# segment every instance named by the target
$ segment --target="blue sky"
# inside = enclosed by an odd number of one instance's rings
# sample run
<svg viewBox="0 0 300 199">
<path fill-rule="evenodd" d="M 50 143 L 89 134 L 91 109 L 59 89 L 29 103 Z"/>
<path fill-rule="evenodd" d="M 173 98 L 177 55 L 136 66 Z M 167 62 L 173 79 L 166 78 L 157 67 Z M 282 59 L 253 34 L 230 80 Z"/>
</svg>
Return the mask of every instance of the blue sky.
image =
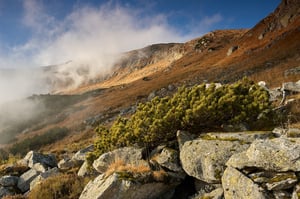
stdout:
<svg viewBox="0 0 300 199">
<path fill-rule="evenodd" d="M 274 10 L 281 0 L 249 0 L 245 1 L 237 0 L 151 0 L 113 0 L 109 1 L 97 0 L 0 0 L 0 68 L 27 66 L 36 66 L 56 64 L 75 59 L 85 60 L 92 59 L 99 56 L 139 48 L 153 43 L 170 42 L 184 42 L 213 30 L 220 29 L 250 28 Z"/>
</svg>

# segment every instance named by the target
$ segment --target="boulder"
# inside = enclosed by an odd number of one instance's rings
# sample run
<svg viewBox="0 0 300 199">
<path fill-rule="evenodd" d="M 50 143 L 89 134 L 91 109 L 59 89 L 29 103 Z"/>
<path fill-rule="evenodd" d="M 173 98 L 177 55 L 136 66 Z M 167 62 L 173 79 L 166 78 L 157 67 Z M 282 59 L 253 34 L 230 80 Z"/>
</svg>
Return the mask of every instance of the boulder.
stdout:
<svg viewBox="0 0 300 199">
<path fill-rule="evenodd" d="M 227 199 L 227 198 L 234 199 L 240 199 L 244 198 L 251 199 L 267 199 L 269 198 L 265 190 L 261 187 L 256 184 L 250 179 L 236 169 L 231 167 L 227 167 L 222 178 L 222 184 L 224 192 L 224 197 Z"/>
<path fill-rule="evenodd" d="M 18 181 L 17 187 L 24 193 L 30 189 L 30 184 L 40 173 L 33 169 L 30 169 L 30 170 L 21 175 Z"/>
<path fill-rule="evenodd" d="M 41 173 L 35 178 L 34 179 L 31 183 L 30 181 L 30 191 L 35 186 L 40 183 L 44 180 L 50 177 L 52 177 L 60 174 L 59 170 L 57 170 L 59 169 L 55 167 L 55 168 L 50 169 L 43 173 Z"/>
<path fill-rule="evenodd" d="M 127 165 L 125 164 L 136 165 L 146 164 L 148 163 L 142 160 L 143 156 L 143 149 L 131 147 L 123 147 L 125 148 L 120 148 L 110 152 L 102 154 L 99 158 L 94 161 L 93 166 L 99 173 L 104 173 L 112 163 L 119 161 L 123 163 L 121 164 Z"/>
<path fill-rule="evenodd" d="M 94 145 L 91 145 L 87 147 L 81 150 L 80 150 L 76 153 L 74 155 L 71 159 L 75 161 L 77 161 L 81 162 L 81 164 L 85 161 L 86 157 L 86 155 L 88 152 L 92 152 L 94 149 Z"/>
<path fill-rule="evenodd" d="M 12 188 L 6 187 L 0 187 L 0 198 L 2 198 L 9 195 L 13 195 L 16 194 L 13 190 Z"/>
<path fill-rule="evenodd" d="M 12 187 L 17 185 L 19 178 L 20 177 L 14 176 L 4 176 L 0 178 L 0 185 L 4 187 Z"/>
<path fill-rule="evenodd" d="M 33 151 L 29 151 L 25 157 L 24 156 L 23 162 L 25 162 L 30 168 L 34 169 L 39 172 L 44 172 L 50 168 L 57 167 L 57 164 L 55 156 L 52 154 L 47 155 L 39 153 Z"/>
<path fill-rule="evenodd" d="M 88 167 L 88 163 L 85 161 L 82 165 L 78 171 L 77 175 L 82 177 L 90 175 L 96 175 L 97 173 L 97 172 L 93 167 L 89 168 Z"/>
<path fill-rule="evenodd" d="M 156 162 L 163 167 L 169 169 L 170 171 L 177 172 L 183 172 L 183 170 L 179 162 L 179 155 L 178 151 L 175 150 L 170 148 L 164 148 L 159 155 L 155 157 Z"/>
<path fill-rule="evenodd" d="M 68 170 L 72 168 L 76 167 L 77 164 L 78 163 L 69 158 L 63 158 L 63 159 L 59 161 L 57 165 L 58 165 L 58 168 L 64 170 Z"/>
<path fill-rule="evenodd" d="M 300 171 L 300 138 L 285 138 L 281 137 L 279 138 L 261 140 L 259 139 L 253 142 L 249 148 L 245 151 L 240 153 L 235 154 L 228 160 L 227 165 L 239 169 L 256 167 L 254 168 L 263 168 L 263 170 L 280 172 L 293 171 L 295 172 Z"/>
<path fill-rule="evenodd" d="M 99 199 L 133 199 L 148 199 L 163 198 L 167 199 L 172 197 L 174 192 L 174 188 L 177 184 L 158 182 L 153 181 L 149 180 L 137 179 L 135 180 L 127 176 L 120 173 L 115 173 L 107 177 L 105 174 L 100 175 L 92 181 L 88 183 L 81 194 L 80 199 L 92 199 L 90 198 Z"/>
<path fill-rule="evenodd" d="M 264 139 L 268 137 L 273 134 L 270 132 L 232 132 L 230 133 L 209 133 L 203 134 L 197 139 L 190 141 L 185 142 L 181 149 L 180 154 L 180 158 L 182 166 L 184 170 L 187 174 L 196 178 L 203 181 L 210 183 L 220 183 L 221 177 L 225 169 L 225 165 L 228 160 L 232 155 L 243 151 L 247 149 L 252 141 L 258 138 Z"/>
</svg>

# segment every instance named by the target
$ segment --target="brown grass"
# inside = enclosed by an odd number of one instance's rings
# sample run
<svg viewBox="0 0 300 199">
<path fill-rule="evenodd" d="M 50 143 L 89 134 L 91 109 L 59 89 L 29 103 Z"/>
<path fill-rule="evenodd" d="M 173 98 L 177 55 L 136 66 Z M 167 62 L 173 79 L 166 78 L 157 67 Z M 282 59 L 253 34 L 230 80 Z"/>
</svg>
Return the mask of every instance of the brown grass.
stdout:
<svg viewBox="0 0 300 199">
<path fill-rule="evenodd" d="M 125 164 L 123 160 L 118 159 L 116 160 L 110 164 L 106 172 L 105 171 L 105 176 L 109 176 L 116 172 L 122 172 L 139 173 L 143 173 L 150 172 L 151 170 L 149 167 L 149 166 L 142 164 L 134 165 L 136 164 Z"/>
<path fill-rule="evenodd" d="M 160 171 L 153 171 L 152 174 L 153 178 L 157 181 L 164 181 L 164 180 L 167 176 L 168 175 L 166 171 L 162 170 L 158 170 Z"/>
<path fill-rule="evenodd" d="M 56 124 L 56 126 L 63 126 L 71 129 L 71 135 L 60 141 L 45 148 L 46 151 L 50 149 L 56 152 L 68 150 L 73 150 L 79 146 L 91 144 L 93 141 L 93 132 L 85 129 L 80 129 L 84 120 L 98 114 L 129 107 L 138 101 L 139 96 L 147 96 L 153 91 L 172 84 L 180 85 L 189 82 L 217 81 L 233 81 L 249 74 L 251 79 L 258 81 L 265 80 L 269 86 L 280 86 L 283 82 L 300 80 L 300 75 L 291 75 L 285 78 L 284 73 L 285 70 L 299 66 L 299 58 L 300 35 L 297 30 L 300 25 L 300 20 L 296 20 L 286 28 L 283 28 L 267 34 L 263 40 L 257 40 L 258 36 L 265 30 L 268 25 L 268 17 L 264 22 L 259 24 L 250 30 L 226 30 L 214 31 L 214 35 L 211 43 L 201 52 L 194 52 L 194 47 L 199 38 L 188 42 L 184 44 L 185 54 L 180 58 L 171 63 L 166 60 L 162 60 L 161 62 L 143 67 L 139 70 L 124 76 L 129 69 L 123 68 L 122 76 L 115 76 L 112 78 L 96 84 L 92 84 L 69 92 L 72 93 L 80 93 L 85 91 L 103 88 L 107 88 L 100 95 L 92 97 L 73 106 L 83 108 L 70 114 L 68 118 Z M 237 44 L 240 48 L 230 56 L 226 55 L 228 48 Z M 219 46 L 221 47 L 209 53 L 208 48 Z M 32 132 L 32 135 L 44 132 L 49 126 L 37 132 Z M 142 81 L 143 76 L 149 77 L 150 81 Z M 272 66 L 268 66 L 269 61 Z"/>
</svg>

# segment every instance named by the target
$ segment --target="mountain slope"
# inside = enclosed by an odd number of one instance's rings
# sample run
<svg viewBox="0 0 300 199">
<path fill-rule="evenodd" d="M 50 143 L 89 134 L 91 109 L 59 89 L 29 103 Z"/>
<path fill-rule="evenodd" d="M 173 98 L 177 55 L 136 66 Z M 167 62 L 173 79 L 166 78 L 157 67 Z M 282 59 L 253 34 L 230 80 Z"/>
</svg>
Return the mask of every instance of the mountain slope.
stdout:
<svg viewBox="0 0 300 199">
<path fill-rule="evenodd" d="M 279 86 L 284 82 L 300 80 L 299 64 L 300 60 L 300 0 L 284 0 L 276 10 L 251 29 L 231 30 L 217 30 L 182 44 L 173 43 L 169 44 L 156 44 L 137 50 L 125 53 L 115 64 L 110 75 L 104 77 L 100 75 L 91 81 L 87 80 L 78 88 L 62 92 L 64 94 L 81 96 L 75 104 L 71 104 L 67 109 L 62 109 L 50 117 L 57 117 L 61 114 L 65 115 L 64 119 L 38 129 L 33 128 L 24 134 L 19 136 L 19 140 L 38 134 L 42 134 L 54 126 L 67 127 L 71 133 L 67 137 L 52 145 L 44 147 L 44 150 L 70 150 L 78 145 L 90 143 L 94 136 L 93 126 L 103 122 L 108 125 L 116 116 L 130 114 L 135 105 L 139 102 L 146 101 L 150 93 L 165 95 L 174 92 L 175 88 L 182 85 L 191 85 L 206 82 L 232 82 L 247 76 L 256 81 L 264 80 L 271 86 Z M 46 121 L 52 118 L 45 118 Z"/>
</svg>

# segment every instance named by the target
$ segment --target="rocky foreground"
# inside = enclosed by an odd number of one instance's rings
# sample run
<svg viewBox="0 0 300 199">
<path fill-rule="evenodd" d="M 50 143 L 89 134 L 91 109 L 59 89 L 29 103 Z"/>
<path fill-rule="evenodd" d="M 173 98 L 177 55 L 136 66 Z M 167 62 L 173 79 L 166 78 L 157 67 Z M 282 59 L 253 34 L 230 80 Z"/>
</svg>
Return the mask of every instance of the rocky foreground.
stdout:
<svg viewBox="0 0 300 199">
<path fill-rule="evenodd" d="M 261 199 L 276 198 L 299 198 L 300 194 L 300 129 L 283 129 L 277 128 L 272 131 L 217 132 L 202 134 L 196 138 L 187 132 L 177 131 L 178 143 L 172 143 L 168 146 L 160 146 L 150 151 L 148 147 L 140 148 L 130 147 L 120 148 L 102 155 L 93 163 L 93 168 L 88 169 L 85 160 L 86 153 L 93 150 L 93 145 L 79 151 L 72 157 L 63 159 L 57 163 L 54 156 L 31 151 L 23 159 L 18 162 L 18 166 L 23 165 L 19 170 L 19 174 L 8 174 L 0 178 L 0 197 L 21 193 L 25 194 L 47 178 L 81 165 L 77 175 L 92 175 L 96 177 L 88 183 L 81 194 L 80 199 L 91 199 L 95 198 L 102 199 L 123 199 L 186 198 L 197 199 L 210 198 L 229 199 L 234 198 L 238 199 L 245 198 Z M 6 170 L 13 170 L 15 164 Z"/>
</svg>

